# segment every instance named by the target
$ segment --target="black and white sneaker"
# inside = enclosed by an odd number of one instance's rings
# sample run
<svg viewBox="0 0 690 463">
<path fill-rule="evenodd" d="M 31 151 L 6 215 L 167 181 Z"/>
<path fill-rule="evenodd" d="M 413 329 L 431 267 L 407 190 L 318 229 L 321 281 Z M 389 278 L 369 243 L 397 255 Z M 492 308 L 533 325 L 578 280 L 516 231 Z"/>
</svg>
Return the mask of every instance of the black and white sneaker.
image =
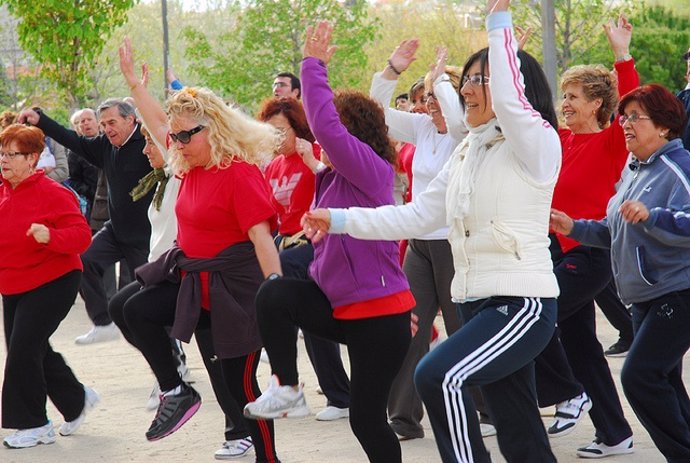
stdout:
<svg viewBox="0 0 690 463">
<path fill-rule="evenodd" d="M 577 451 L 578 457 L 595 459 L 596 458 L 604 458 L 609 456 L 625 454 L 629 454 L 634 452 L 632 435 L 619 443 L 611 446 L 605 444 L 597 437 L 591 444 L 586 447 L 580 448 Z"/>
<path fill-rule="evenodd" d="M 159 405 L 154 419 L 149 429 L 146 433 L 147 440 L 154 441 L 161 439 L 175 432 L 197 412 L 201 404 L 201 399 L 197 391 L 189 385 L 182 385 L 183 390 L 179 394 L 173 395 L 161 395 Z"/>
<path fill-rule="evenodd" d="M 547 432 L 550 437 L 559 437 L 564 436 L 572 432 L 579 421 L 585 416 L 592 406 L 591 400 L 585 392 L 566 401 L 560 403 L 556 405 L 555 419 L 552 425 L 548 428 Z"/>
<path fill-rule="evenodd" d="M 608 348 L 604 353 L 605 356 L 615 358 L 626 357 L 631 345 L 631 343 L 620 338 L 619 340 Z"/>
</svg>

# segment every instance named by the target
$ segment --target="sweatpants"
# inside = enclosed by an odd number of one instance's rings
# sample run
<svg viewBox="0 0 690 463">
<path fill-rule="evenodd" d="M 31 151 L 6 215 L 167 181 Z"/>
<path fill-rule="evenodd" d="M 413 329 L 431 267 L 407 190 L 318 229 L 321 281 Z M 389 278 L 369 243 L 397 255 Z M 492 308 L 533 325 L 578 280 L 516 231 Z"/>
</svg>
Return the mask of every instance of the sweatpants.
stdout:
<svg viewBox="0 0 690 463">
<path fill-rule="evenodd" d="M 2 296 L 3 306 L 4 330 L 7 352 L 2 390 L 2 428 L 23 429 L 39 427 L 47 424 L 46 399 L 48 396 L 66 421 L 73 421 L 82 413 L 85 401 L 84 388 L 60 354 L 52 350 L 49 339 L 69 312 L 75 300 L 82 275 L 81 271 L 75 270 L 25 293 Z"/>
<path fill-rule="evenodd" d="M 403 269 L 410 284 L 410 289 L 417 303 L 413 310 L 418 318 L 418 330 L 412 341 L 400 371 L 393 382 L 388 403 L 388 412 L 392 427 L 399 435 L 413 437 L 422 437 L 424 433 L 421 423 L 424 413 L 422 404 L 413 382 L 414 371 L 421 358 L 428 352 L 432 325 L 440 307 L 443 316 L 446 332 L 450 336 L 460 328 L 460 319 L 456 305 L 451 301 L 450 286 L 454 273 L 453 260 L 449 242 L 445 240 L 409 240 L 403 264 Z"/>
<path fill-rule="evenodd" d="M 474 403 L 468 390 L 469 386 L 480 386 L 496 430 L 500 450 L 508 463 L 538 463 L 555 462 L 536 402 L 533 359 L 541 352 L 553 333 L 556 319 L 556 301 L 552 298 L 495 297 L 459 304 L 464 322 L 460 329 L 422 359 L 416 370 L 414 380 L 427 411 L 442 460 L 448 463 L 486 463 L 492 461 L 482 439 Z"/>
<path fill-rule="evenodd" d="M 94 236 L 91 244 L 85 253 L 81 256 L 84 269 L 83 279 L 80 290 L 88 314 L 94 325 L 103 326 L 112 323 L 108 311 L 108 301 L 106 295 L 106 291 L 103 280 L 105 270 L 121 260 L 126 260 L 130 276 L 134 274 L 134 270 L 147 262 L 149 250 L 147 246 L 141 248 L 118 242 L 113 231 L 112 225 L 109 220 L 100 231 Z"/>
<path fill-rule="evenodd" d="M 556 358 L 548 351 L 562 347 L 567 360 L 560 364 L 552 364 L 549 371 L 553 372 L 559 369 L 566 371 L 570 369 L 592 400 L 592 406 L 589 415 L 595 428 L 595 436 L 607 445 L 615 445 L 632 435 L 632 430 L 625 418 L 617 390 L 601 345 L 597 338 L 595 316 L 594 297 L 604 289 L 611 278 L 610 255 L 608 250 L 583 246 L 579 246 L 564 254 L 552 245 L 551 250 L 555 273 L 561 292 L 558 298 L 558 324 L 560 331 L 560 343 L 551 341 L 537 363 L 537 374 L 538 394 L 544 394 L 550 389 L 552 395 L 564 392 L 544 374 L 543 358 Z"/>
<path fill-rule="evenodd" d="M 633 338 L 633 332 L 632 319 L 630 311 L 621 301 L 618 295 L 613 278 L 612 277 L 609 283 L 595 298 L 595 301 L 609 322 L 619 333 L 619 339 L 631 345 Z"/>
<path fill-rule="evenodd" d="M 213 342 L 211 330 L 207 328 L 197 327 L 194 336 L 209 377 L 213 391 L 219 404 L 225 415 L 225 430 L 224 434 L 225 440 L 233 440 L 245 438 L 249 435 L 241 410 L 227 388 L 220 364 L 214 353 Z M 143 286 L 135 280 L 117 292 L 109 301 L 109 312 L 113 321 L 118 327 L 127 341 L 133 346 L 138 348 L 135 340 L 124 318 L 124 307 L 129 298 L 141 291 Z"/>
<path fill-rule="evenodd" d="M 170 390 L 182 384 L 170 347 L 169 337 L 165 327 L 173 325 L 179 286 L 168 282 L 144 288 L 128 299 L 124 306 L 124 319 L 134 341 L 133 345 L 141 351 L 157 379 L 162 391 Z M 259 352 L 253 352 L 244 356 L 219 360 L 227 388 L 241 410 L 248 402 L 253 401 L 261 394 L 256 378 L 256 371 L 259 360 Z M 279 461 L 276 455 L 272 420 L 243 420 L 254 442 L 257 463 L 267 462 L 272 463 Z M 209 313 L 199 308 L 201 312 L 197 329 L 209 329 L 211 323 Z"/>
<path fill-rule="evenodd" d="M 347 345 L 351 368 L 350 381 L 350 427 L 372 463 L 398 463 L 402 461 L 399 441 L 387 422 L 386 407 L 391 384 L 401 365 L 409 345 L 411 336 L 409 311 L 401 314 L 351 320 L 333 319 L 331 303 L 315 282 L 285 278 L 264 282 L 257 295 L 257 314 L 261 335 L 271 362 L 272 371 L 283 385 L 298 385 L 296 354 L 296 327 L 301 327 L 304 332 Z"/>
<path fill-rule="evenodd" d="M 647 302 L 633 304 L 632 309 L 633 322 L 635 333 L 632 346 L 625 360 L 621 377 L 624 392 L 633 410 L 659 450 L 670 463 L 687 463 L 690 459 L 690 400 L 681 375 L 683 357 L 690 347 L 690 288 L 682 291 L 673 292 Z"/>
</svg>

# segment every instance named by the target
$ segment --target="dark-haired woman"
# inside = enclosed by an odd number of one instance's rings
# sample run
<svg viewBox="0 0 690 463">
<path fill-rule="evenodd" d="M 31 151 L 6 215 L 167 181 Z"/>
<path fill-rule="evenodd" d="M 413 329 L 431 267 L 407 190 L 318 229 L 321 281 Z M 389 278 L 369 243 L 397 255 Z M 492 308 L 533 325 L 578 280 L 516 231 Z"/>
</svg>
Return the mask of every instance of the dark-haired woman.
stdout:
<svg viewBox="0 0 690 463">
<path fill-rule="evenodd" d="M 584 246 L 572 239 L 555 233 L 550 236 L 552 261 L 561 292 L 558 301 L 558 324 L 559 330 L 536 361 L 537 388 L 540 406 L 556 405 L 555 421 L 548 429 L 548 435 L 555 437 L 568 434 L 590 409 L 589 415 L 595 427 L 595 439 L 588 445 L 577 449 L 579 457 L 594 458 L 633 452 L 632 430 L 625 418 L 615 384 L 596 333 L 594 298 L 607 287 L 611 277 L 610 256 L 605 250 Z M 607 24 L 605 31 L 615 57 L 618 79 L 603 65 L 582 65 L 569 68 L 562 77 L 561 88 L 563 95 L 561 110 L 566 126 L 559 130 L 563 151 L 561 171 L 554 192 L 553 207 L 577 218 L 600 220 L 606 215 L 606 204 L 613 194 L 628 156 L 622 129 L 618 124 L 609 124 L 620 94 L 626 93 L 639 85 L 639 77 L 628 52 L 633 28 L 622 16 L 616 24 Z M 627 317 L 627 308 L 614 298 L 612 310 Z"/>
<path fill-rule="evenodd" d="M 614 277 L 623 302 L 632 306 L 635 335 L 623 368 L 621 378 L 624 391 L 632 408 L 668 462 L 678 463 L 690 461 L 690 401 L 680 373 L 683 357 L 690 347 L 690 163 L 690 156 L 679 138 L 684 128 L 685 115 L 682 104 L 665 88 L 655 84 L 643 86 L 625 95 L 618 106 L 619 120 L 625 135 L 627 149 L 635 156 L 635 172 L 627 175 L 615 196 L 608 203 L 606 218 L 602 220 L 573 220 L 563 212 L 553 209 L 551 222 L 553 229 L 590 246 L 610 248 Z"/>
<path fill-rule="evenodd" d="M 261 288 L 257 296 L 257 307 L 260 332 L 271 362 L 273 376 L 268 389 L 254 402 L 245 406 L 245 416 L 272 418 L 307 415 L 308 411 L 298 379 L 296 364 L 296 325 L 306 331 L 347 345 L 351 365 L 350 426 L 371 462 L 401 463 L 401 449 L 397 438 L 387 422 L 386 407 L 390 387 L 408 349 L 410 340 L 410 310 L 415 304 L 406 279 L 400 267 L 397 242 L 363 241 L 347 237 L 333 236 L 315 245 L 309 281 L 272 277 Z M 302 65 L 303 97 L 308 121 L 314 135 L 327 154 L 321 158 L 328 167 L 317 173 L 315 203 L 321 207 L 374 206 L 394 204 L 393 190 L 395 151 L 388 139 L 383 110 L 376 102 L 358 92 L 341 92 L 335 95 L 329 87 L 326 66 L 334 50 L 330 45 L 332 27 L 323 21 L 316 29 L 308 28 Z"/>
<path fill-rule="evenodd" d="M 314 256 L 313 245 L 305 238 L 300 221 L 302 217 L 309 209 L 314 199 L 315 173 L 326 166 L 313 155 L 320 150 L 308 125 L 303 106 L 296 98 L 282 98 L 267 99 L 259 110 L 258 119 L 274 126 L 284 135 L 275 157 L 263 172 L 271 187 L 278 215 L 279 227 L 276 243 L 279 251 L 283 276 L 308 280 L 308 268 Z M 344 369 L 338 343 L 323 339 L 304 332 L 304 342 L 311 362 L 316 373 L 319 385 L 327 400 L 327 407 L 316 414 L 316 420 L 329 421 L 347 417 L 349 413 L 349 379 Z"/>
<path fill-rule="evenodd" d="M 397 207 L 312 210 L 304 221 L 308 236 L 320 237 L 324 232 L 344 232 L 363 239 L 401 239 L 448 225 L 455 270 L 451 291 L 460 308 L 465 324 L 421 361 L 415 373 L 415 383 L 426 406 L 443 462 L 490 462 L 490 457 L 484 445 L 469 386 L 480 385 L 497 431 L 499 448 L 508 462 L 555 462 L 536 404 L 533 361 L 552 336 L 555 324 L 558 289 L 549 254 L 548 225 L 551 200 L 560 165 L 560 145 L 556 129 L 556 116 L 545 75 L 534 58 L 520 50 L 513 34 L 507 0 L 490 0 L 487 23 L 490 47 L 473 54 L 464 65 L 461 99 L 470 133 L 458 147 L 442 171 L 412 203 Z"/>
</svg>

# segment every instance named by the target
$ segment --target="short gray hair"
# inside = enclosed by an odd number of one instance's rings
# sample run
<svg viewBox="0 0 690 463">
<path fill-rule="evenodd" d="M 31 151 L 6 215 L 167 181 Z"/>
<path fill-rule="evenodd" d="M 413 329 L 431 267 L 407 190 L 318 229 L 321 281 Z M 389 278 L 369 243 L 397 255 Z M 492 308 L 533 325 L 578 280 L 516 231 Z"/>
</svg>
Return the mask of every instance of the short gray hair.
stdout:
<svg viewBox="0 0 690 463">
<path fill-rule="evenodd" d="M 123 118 L 126 118 L 130 116 L 136 118 L 135 110 L 133 106 L 121 99 L 111 98 L 101 103 L 96 110 L 97 117 L 100 119 L 101 113 L 106 110 L 115 107 L 117 107 L 119 115 Z"/>
</svg>

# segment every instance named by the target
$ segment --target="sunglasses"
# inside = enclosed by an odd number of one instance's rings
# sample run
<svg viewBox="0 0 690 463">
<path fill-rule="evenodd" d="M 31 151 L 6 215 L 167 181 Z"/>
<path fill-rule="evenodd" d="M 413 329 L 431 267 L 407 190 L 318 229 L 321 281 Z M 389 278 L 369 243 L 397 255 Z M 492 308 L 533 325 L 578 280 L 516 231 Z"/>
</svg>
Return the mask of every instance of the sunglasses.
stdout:
<svg viewBox="0 0 690 463">
<path fill-rule="evenodd" d="M 176 133 L 170 133 L 170 136 L 173 142 L 179 142 L 183 144 L 189 144 L 193 135 L 199 132 L 205 128 L 204 126 L 200 125 L 190 130 L 183 130 Z"/>
</svg>

